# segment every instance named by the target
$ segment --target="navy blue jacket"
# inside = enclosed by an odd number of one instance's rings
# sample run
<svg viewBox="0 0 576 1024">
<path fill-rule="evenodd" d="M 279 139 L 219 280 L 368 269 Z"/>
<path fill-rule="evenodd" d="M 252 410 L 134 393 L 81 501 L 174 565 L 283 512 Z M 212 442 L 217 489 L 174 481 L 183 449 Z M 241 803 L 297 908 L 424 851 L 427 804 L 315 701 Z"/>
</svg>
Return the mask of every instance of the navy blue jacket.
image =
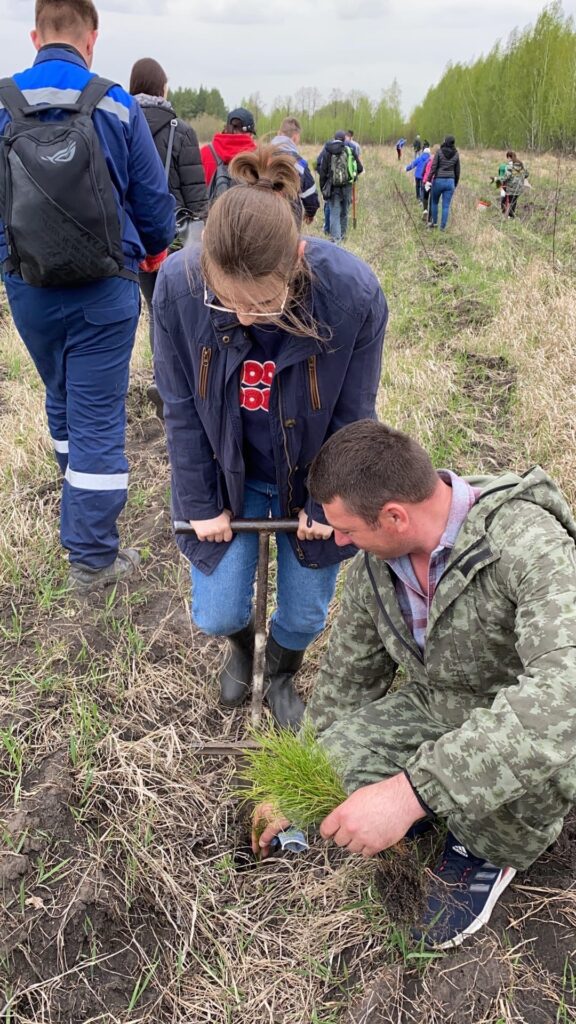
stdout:
<svg viewBox="0 0 576 1024">
<path fill-rule="evenodd" d="M 240 400 L 240 368 L 251 347 L 249 335 L 232 314 L 219 313 L 204 306 L 198 249 L 172 254 L 160 270 L 154 294 L 155 328 L 155 379 L 163 401 L 172 476 L 172 507 L 174 520 L 210 519 L 227 507 L 235 517 L 242 514 L 245 478 Z M 289 335 L 283 354 L 278 358 L 270 396 L 269 416 L 282 515 L 295 518 L 302 507 L 317 521 L 326 522 L 321 508 L 310 501 L 305 483 L 311 462 L 328 436 L 352 421 L 375 417 L 375 402 L 380 380 L 381 357 L 388 310 L 378 280 L 368 266 L 347 251 L 323 240 L 308 238 L 305 254 L 313 276 L 308 300 L 317 322 L 331 329 L 329 342 Z M 334 540 L 301 542 L 293 535 L 288 535 L 300 564 L 314 569 L 334 564 L 357 553 L 352 545 L 339 549 Z M 228 546 L 179 537 L 179 546 L 196 567 L 207 574 L 214 570 Z"/>
<path fill-rule="evenodd" d="M 156 255 L 168 246 L 175 236 L 175 201 L 168 191 L 163 167 L 144 116 L 136 100 L 116 84 L 100 102 L 93 115 L 93 122 L 103 151 L 114 188 L 122 232 L 122 240 L 127 269 L 136 270 L 139 261 L 147 254 Z M 74 102 L 92 75 L 81 55 L 71 46 L 64 44 L 50 44 L 40 49 L 33 67 L 12 76 L 30 104 L 61 101 L 65 103 Z M 11 117 L 0 102 L 0 137 Z M 3 227 L 0 222 L 0 261 L 6 261 L 7 251 Z M 65 115 L 50 113 L 51 118 Z"/>
<path fill-rule="evenodd" d="M 315 182 L 306 160 L 299 153 L 292 139 L 283 135 L 277 135 L 271 140 L 271 144 L 292 154 L 295 160 L 295 164 L 301 179 L 300 198 L 305 215 L 312 221 L 320 206 L 320 202 Z"/>
</svg>

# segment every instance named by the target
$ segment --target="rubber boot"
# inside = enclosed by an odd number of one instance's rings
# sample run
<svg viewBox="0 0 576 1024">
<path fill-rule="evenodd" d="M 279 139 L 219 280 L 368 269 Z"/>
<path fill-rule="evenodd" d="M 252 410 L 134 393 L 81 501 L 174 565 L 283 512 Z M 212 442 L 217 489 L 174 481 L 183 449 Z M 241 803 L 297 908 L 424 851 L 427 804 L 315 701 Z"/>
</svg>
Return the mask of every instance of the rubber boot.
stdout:
<svg viewBox="0 0 576 1024">
<path fill-rule="evenodd" d="M 293 677 L 301 666 L 304 658 L 304 650 L 290 650 L 279 645 L 269 633 L 267 640 L 266 649 L 266 665 L 264 687 L 264 696 L 275 720 L 281 727 L 295 729 L 300 725 L 305 709 L 305 705 L 296 692 L 293 685 Z"/>
<path fill-rule="evenodd" d="M 242 705 L 249 695 L 251 687 L 254 645 L 254 624 L 252 619 L 246 627 L 227 637 L 229 648 L 228 654 L 220 675 L 220 703 L 227 707 L 232 708 Z"/>
</svg>

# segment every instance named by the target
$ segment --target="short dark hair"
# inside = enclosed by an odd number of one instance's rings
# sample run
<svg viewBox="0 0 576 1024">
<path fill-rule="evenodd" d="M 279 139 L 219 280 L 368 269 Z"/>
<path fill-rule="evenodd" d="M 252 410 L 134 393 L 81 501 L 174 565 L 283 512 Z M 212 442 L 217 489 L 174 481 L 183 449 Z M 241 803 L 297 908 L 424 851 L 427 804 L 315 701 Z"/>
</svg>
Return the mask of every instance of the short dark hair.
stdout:
<svg viewBox="0 0 576 1024">
<path fill-rule="evenodd" d="M 55 34 L 78 34 L 87 28 L 97 31 L 99 22 L 97 10 L 92 0 L 36 0 L 35 11 L 35 25 L 37 30 L 44 32 L 48 31 Z"/>
<path fill-rule="evenodd" d="M 417 503 L 430 498 L 438 484 L 438 476 L 426 451 L 410 436 L 387 425 L 373 420 L 361 420 L 340 429 L 324 444 L 312 463 L 308 478 L 308 491 L 315 502 L 326 504 L 339 497 L 353 513 L 372 526 L 377 524 L 381 510 L 390 501 Z"/>
<path fill-rule="evenodd" d="M 154 58 L 142 58 L 135 62 L 132 68 L 130 77 L 129 90 L 131 95 L 145 94 L 153 96 L 163 96 L 164 90 L 168 79 L 166 73 L 160 64 Z"/>
</svg>

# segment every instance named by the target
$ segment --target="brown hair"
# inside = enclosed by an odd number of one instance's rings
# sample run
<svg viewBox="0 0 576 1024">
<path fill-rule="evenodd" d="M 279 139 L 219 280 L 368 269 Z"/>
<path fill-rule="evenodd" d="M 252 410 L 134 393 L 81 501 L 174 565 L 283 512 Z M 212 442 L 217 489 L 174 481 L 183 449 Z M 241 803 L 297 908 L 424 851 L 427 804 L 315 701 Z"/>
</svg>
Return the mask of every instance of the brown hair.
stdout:
<svg viewBox="0 0 576 1024">
<path fill-rule="evenodd" d="M 516 152 L 512 151 L 507 151 L 506 153 L 506 157 L 512 161 L 516 161 L 517 160 L 517 156 Z"/>
<path fill-rule="evenodd" d="M 291 137 L 295 134 L 301 132 L 301 126 L 299 121 L 294 117 L 285 117 L 280 127 L 279 134 Z"/>
<path fill-rule="evenodd" d="M 360 420 L 337 431 L 323 446 L 312 463 L 308 479 L 308 490 L 314 501 L 325 504 L 339 497 L 353 514 L 357 515 L 370 525 L 376 526 L 382 509 L 390 501 L 417 503 L 430 498 L 438 484 L 438 476 L 427 453 L 418 442 L 406 434 L 374 420 Z"/>
<path fill-rule="evenodd" d="M 167 83 L 167 76 L 163 68 L 155 59 L 147 57 L 137 60 L 132 68 L 130 77 L 129 90 L 130 94 L 137 95 L 142 93 L 153 96 L 163 96 L 165 87 Z"/>
<path fill-rule="evenodd" d="M 273 146 L 261 144 L 253 150 L 239 153 L 229 164 L 230 174 L 240 185 L 229 189 L 214 202 L 207 217 L 203 238 L 201 268 L 206 283 L 217 295 L 224 278 L 240 283 L 251 284 L 263 278 L 274 277 L 290 287 L 289 298 L 280 322 L 293 333 L 310 337 L 323 338 L 308 309 L 306 302 L 311 276 L 307 262 L 298 255 L 301 204 L 299 199 L 300 179 L 292 156 Z"/>
<path fill-rule="evenodd" d="M 35 11 L 35 25 L 37 30 L 44 34 L 48 33 L 56 35 L 61 34 L 76 36 L 87 30 L 98 30 L 98 14 L 92 0 L 36 0 Z"/>
</svg>

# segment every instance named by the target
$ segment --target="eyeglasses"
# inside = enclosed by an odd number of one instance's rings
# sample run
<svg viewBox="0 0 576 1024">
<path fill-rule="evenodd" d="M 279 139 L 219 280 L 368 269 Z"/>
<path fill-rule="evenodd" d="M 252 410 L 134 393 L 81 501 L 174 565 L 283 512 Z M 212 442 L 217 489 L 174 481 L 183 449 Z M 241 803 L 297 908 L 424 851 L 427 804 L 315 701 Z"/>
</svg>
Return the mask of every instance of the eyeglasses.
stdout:
<svg viewBox="0 0 576 1024">
<path fill-rule="evenodd" d="M 237 315 L 240 310 L 241 315 L 257 318 L 269 318 L 281 316 L 284 312 L 289 292 L 289 284 L 286 284 L 283 299 L 279 309 L 275 310 L 272 309 L 260 312 L 254 311 L 250 309 L 233 309 L 210 301 L 206 283 L 204 285 L 204 305 L 209 308 L 221 312 L 233 314 Z"/>
</svg>

